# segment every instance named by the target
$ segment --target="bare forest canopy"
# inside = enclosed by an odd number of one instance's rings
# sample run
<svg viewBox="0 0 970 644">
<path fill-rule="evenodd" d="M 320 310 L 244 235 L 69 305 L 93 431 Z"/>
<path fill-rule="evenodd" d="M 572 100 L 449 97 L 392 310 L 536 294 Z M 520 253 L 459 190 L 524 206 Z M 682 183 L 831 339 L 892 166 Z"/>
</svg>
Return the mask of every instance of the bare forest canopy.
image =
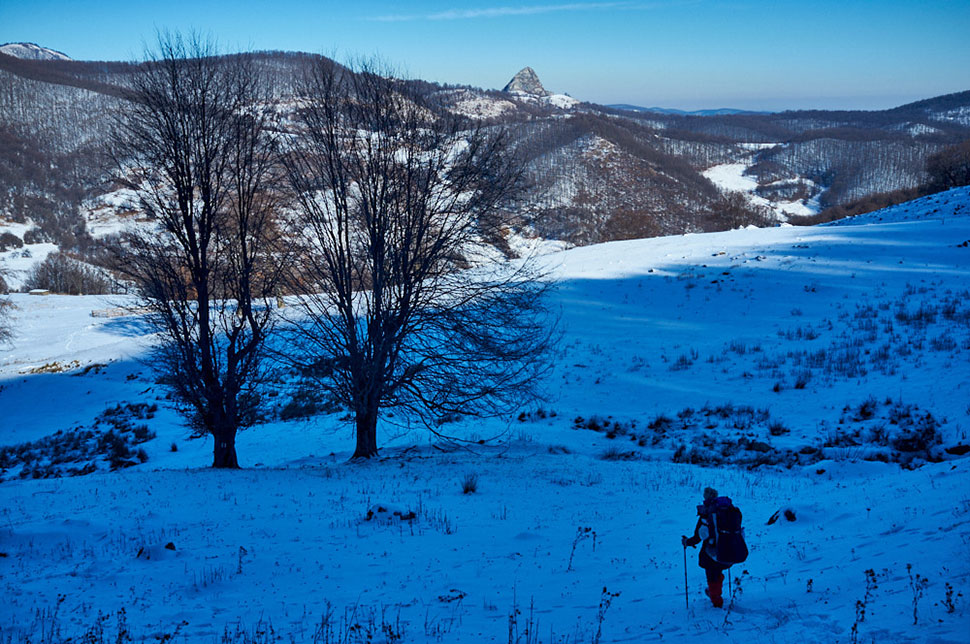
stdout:
<svg viewBox="0 0 970 644">
<path fill-rule="evenodd" d="M 549 100 L 463 86 L 445 86 L 418 80 L 405 81 L 432 109 L 462 114 L 471 122 L 510 129 L 531 186 L 515 207 L 521 231 L 580 244 L 769 223 L 773 218 L 762 209 L 721 193 L 701 172 L 717 164 L 744 163 L 747 175 L 758 182 L 756 193 L 770 202 L 813 199 L 820 208 L 844 207 L 874 195 L 917 189 L 928 182 L 927 158 L 970 138 L 970 91 L 938 97 L 882 111 L 802 111 L 699 116 L 631 111 L 584 103 L 564 108 Z M 30 240 L 55 242 L 60 248 L 94 258 L 107 240 L 93 238 L 85 221 L 96 199 L 119 188 L 110 179 L 102 149 L 115 116 L 125 112 L 132 79 L 143 63 L 26 60 L 0 54 L 0 217 L 31 225 Z M 316 55 L 288 52 L 258 52 L 253 55 L 267 92 L 275 98 L 284 129 L 293 123 L 299 82 Z M 502 240 L 490 240 L 506 250 Z"/>
</svg>

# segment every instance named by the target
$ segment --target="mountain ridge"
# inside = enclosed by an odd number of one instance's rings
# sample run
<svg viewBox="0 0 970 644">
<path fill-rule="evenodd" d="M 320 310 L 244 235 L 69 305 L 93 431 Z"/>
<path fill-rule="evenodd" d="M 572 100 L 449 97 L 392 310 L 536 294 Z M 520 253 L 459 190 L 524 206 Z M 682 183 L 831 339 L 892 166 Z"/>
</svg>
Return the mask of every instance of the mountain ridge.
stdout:
<svg viewBox="0 0 970 644">
<path fill-rule="evenodd" d="M 970 138 L 970 91 L 935 97 L 883 111 L 811 111 L 698 115 L 627 111 L 548 94 L 530 67 L 516 75 L 535 82 L 518 86 L 544 95 L 406 80 L 428 108 L 508 131 L 532 188 L 513 206 L 521 221 L 512 233 L 582 245 L 614 240 L 716 230 L 746 225 L 771 225 L 792 215 L 848 203 L 870 194 L 913 188 L 926 180 L 925 159 L 947 146 Z M 31 243 L 52 242 L 65 249 L 94 249 L 122 217 L 114 191 L 96 160 L 110 125 L 109 115 L 123 110 L 138 63 L 23 59 L 0 53 L 0 135 L 10 144 L 0 148 L 0 216 L 22 227 L 11 232 L 26 239 L 23 227 L 29 220 Z M 322 57 L 297 52 L 257 51 L 248 54 L 286 121 L 297 107 L 293 99 L 304 70 Z M 219 58 L 231 62 L 234 53 Z"/>
<path fill-rule="evenodd" d="M 72 60 L 69 56 L 59 51 L 44 47 L 32 42 L 9 42 L 0 45 L 0 53 L 16 57 L 27 60 Z"/>
</svg>

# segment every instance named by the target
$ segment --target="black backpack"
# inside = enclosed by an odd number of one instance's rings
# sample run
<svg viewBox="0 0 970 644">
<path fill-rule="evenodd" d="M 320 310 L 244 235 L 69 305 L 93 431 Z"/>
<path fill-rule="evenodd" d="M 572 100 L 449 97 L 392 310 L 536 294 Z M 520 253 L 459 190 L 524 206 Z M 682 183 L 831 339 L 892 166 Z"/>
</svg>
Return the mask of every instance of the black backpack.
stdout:
<svg viewBox="0 0 970 644">
<path fill-rule="evenodd" d="M 734 506 L 729 497 L 717 497 L 713 502 L 709 511 L 710 530 L 714 543 L 715 559 L 720 563 L 730 565 L 744 562 L 749 554 L 744 538 L 742 524 L 742 512 Z"/>
</svg>

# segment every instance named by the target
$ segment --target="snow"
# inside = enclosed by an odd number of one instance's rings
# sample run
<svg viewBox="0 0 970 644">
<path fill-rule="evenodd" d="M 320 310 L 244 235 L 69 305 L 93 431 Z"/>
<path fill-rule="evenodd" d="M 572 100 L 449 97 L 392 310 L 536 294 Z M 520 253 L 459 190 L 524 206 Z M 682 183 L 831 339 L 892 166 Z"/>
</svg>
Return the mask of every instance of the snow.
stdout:
<svg viewBox="0 0 970 644">
<path fill-rule="evenodd" d="M 775 147 L 782 144 L 776 143 L 757 143 L 741 142 L 737 145 L 744 149 L 755 151 L 758 151 Z"/>
<path fill-rule="evenodd" d="M 0 233 L 8 232 L 17 236 L 22 239 L 24 235 L 33 225 L 29 222 L 22 223 L 4 219 L 5 218 L 0 217 Z"/>
<path fill-rule="evenodd" d="M 520 231 L 514 231 L 510 233 L 506 240 L 512 252 L 518 257 L 531 257 L 555 253 L 572 248 L 573 244 L 561 240 L 547 239 L 540 237 L 531 229 Z"/>
<path fill-rule="evenodd" d="M 938 221 L 944 225 L 949 217 L 958 216 L 965 216 L 970 214 L 970 187 L 960 187 L 868 213 L 833 222 L 827 225 L 834 226 L 840 226 L 879 223 L 888 223 L 912 221 Z"/>
<path fill-rule="evenodd" d="M 45 242 L 36 244 L 25 244 L 22 248 L 12 249 L 0 253 L 0 268 L 7 273 L 4 278 L 8 286 L 12 290 L 21 289 L 31 269 L 37 264 L 43 261 L 50 254 L 58 251 L 57 244 Z"/>
<path fill-rule="evenodd" d="M 907 124 L 904 124 L 900 129 L 915 137 L 917 136 L 935 134 L 941 131 L 938 128 L 932 127 L 923 123 L 911 123 Z"/>
<path fill-rule="evenodd" d="M 757 188 L 758 184 L 755 179 L 744 175 L 745 170 L 749 167 L 750 164 L 744 163 L 730 163 L 715 166 L 704 171 L 703 175 L 711 181 L 722 190 L 740 192 L 752 192 Z"/>
<path fill-rule="evenodd" d="M 569 109 L 579 104 L 579 101 L 565 94 L 553 94 L 546 97 L 544 100 L 552 106 L 562 109 Z"/>
<path fill-rule="evenodd" d="M 966 126 L 970 126 L 970 106 L 963 106 L 940 113 L 931 114 L 932 118 L 943 121 L 951 121 Z"/>
<path fill-rule="evenodd" d="M 133 226 L 148 226 L 152 225 L 138 208 L 137 194 L 132 190 L 125 187 L 108 193 L 102 194 L 87 202 L 81 212 L 85 220 L 86 228 L 89 234 L 96 239 L 111 235 L 116 235 Z"/>
<path fill-rule="evenodd" d="M 569 110 L 580 104 L 580 101 L 566 94 L 559 94 L 537 95 L 533 93 L 519 90 L 512 90 L 507 94 L 523 102 L 548 105 L 563 110 Z"/>
<path fill-rule="evenodd" d="M 721 164 L 707 169 L 702 174 L 724 192 L 743 192 L 753 205 L 764 207 L 775 213 L 780 221 L 785 221 L 791 216 L 805 216 L 816 214 L 820 209 L 817 199 L 805 200 L 798 200 L 790 202 L 771 201 L 754 193 L 759 184 L 755 178 L 743 174 L 751 165 L 753 157 L 744 162 Z M 748 144 L 752 146 L 772 147 L 776 144 Z M 807 179 L 802 182 L 810 183 Z M 755 150 L 760 148 L 749 148 Z"/>
<path fill-rule="evenodd" d="M 91 425 L 107 407 L 126 402 L 158 404 L 144 465 L 68 478 L 10 480 L 0 483 L 0 594 L 0 638 L 56 625 L 65 637 L 91 633 L 101 611 L 109 640 L 121 609 L 132 637 L 192 642 L 259 641 L 307 641 L 328 629 L 338 641 L 473 642 L 711 642 L 962 642 L 969 627 L 970 461 L 942 449 L 970 442 L 970 248 L 970 189 L 958 189 L 830 227 L 755 229 L 608 243 L 544 255 L 539 259 L 553 276 L 563 338 L 547 385 L 549 401 L 517 418 L 449 423 L 441 429 L 474 440 L 504 433 L 504 440 L 461 448 L 388 423 L 380 426 L 383 459 L 351 464 L 352 432 L 339 413 L 298 421 L 273 420 L 239 435 L 240 472 L 209 470 L 210 441 L 191 438 L 146 360 L 153 339 L 139 317 L 93 318 L 91 313 L 127 303 L 119 297 L 13 296 L 16 337 L 0 353 L 1 446 Z M 723 610 L 707 603 L 694 549 L 687 553 L 689 607 L 685 608 L 684 557 L 679 535 L 690 532 L 703 486 L 712 484 L 742 508 L 751 556 L 731 571 L 735 584 Z M 790 467 L 670 462 L 678 442 L 687 442 L 699 458 L 749 436 L 779 449 L 819 446 L 821 455 Z M 898 431 L 903 408 L 939 424 L 938 463 L 915 456 L 903 463 L 874 461 L 877 431 Z M 746 425 L 745 406 L 764 411 L 788 431 L 775 437 L 760 419 Z M 387 519 L 368 520 L 367 511 L 379 505 L 393 510 Z M 794 511 L 795 521 L 766 522 L 785 507 Z M 668 433 L 649 428 L 660 414 L 672 420 Z M 478 491 L 464 495 L 462 479 L 477 474 Z M 874 397 L 872 419 L 859 411 Z M 717 450 L 696 439 L 708 434 Z M 733 410 L 721 420 L 714 408 Z"/>
<path fill-rule="evenodd" d="M 505 113 L 514 111 L 518 108 L 514 102 L 485 95 L 481 95 L 465 90 L 457 90 L 453 93 L 455 97 L 455 103 L 452 109 L 455 113 L 477 119 L 483 119 L 499 117 Z"/>
<path fill-rule="evenodd" d="M 36 60 L 71 60 L 68 56 L 60 52 L 31 43 L 8 43 L 0 46 L 0 53 L 23 59 Z"/>
</svg>

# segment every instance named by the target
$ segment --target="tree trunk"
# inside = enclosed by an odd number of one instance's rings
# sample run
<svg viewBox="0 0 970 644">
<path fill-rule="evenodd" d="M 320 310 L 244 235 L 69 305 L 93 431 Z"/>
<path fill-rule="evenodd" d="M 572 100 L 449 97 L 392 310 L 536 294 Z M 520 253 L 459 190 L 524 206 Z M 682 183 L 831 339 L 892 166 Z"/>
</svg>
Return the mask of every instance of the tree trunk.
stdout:
<svg viewBox="0 0 970 644">
<path fill-rule="evenodd" d="M 225 468 L 238 469 L 239 467 L 235 446 L 235 438 L 236 432 L 235 428 L 227 428 L 213 433 L 214 443 L 214 458 L 212 468 Z"/>
<path fill-rule="evenodd" d="M 363 458 L 370 458 L 378 455 L 376 438 L 377 416 L 377 412 L 356 412 L 356 449 L 352 459 Z"/>
</svg>

